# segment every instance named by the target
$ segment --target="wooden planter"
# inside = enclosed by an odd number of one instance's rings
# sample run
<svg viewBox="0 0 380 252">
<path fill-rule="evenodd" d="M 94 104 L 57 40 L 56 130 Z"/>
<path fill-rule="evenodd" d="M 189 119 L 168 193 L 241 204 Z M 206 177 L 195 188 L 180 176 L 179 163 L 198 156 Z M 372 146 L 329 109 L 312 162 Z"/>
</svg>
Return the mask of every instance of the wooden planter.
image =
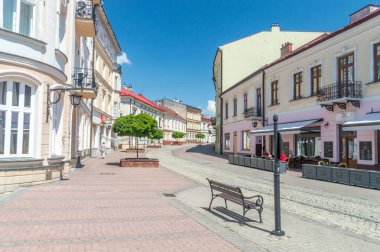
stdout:
<svg viewBox="0 0 380 252">
<path fill-rule="evenodd" d="M 137 153 L 137 150 L 135 149 L 126 149 L 126 152 L 131 153 Z M 138 149 L 139 154 L 140 153 L 144 153 L 145 151 L 145 149 Z"/>
<path fill-rule="evenodd" d="M 135 167 L 150 168 L 158 168 L 159 166 L 159 161 L 158 159 L 140 158 L 128 158 L 124 159 L 120 159 L 120 163 L 119 166 L 122 167 L 126 167 L 131 168 Z"/>
</svg>

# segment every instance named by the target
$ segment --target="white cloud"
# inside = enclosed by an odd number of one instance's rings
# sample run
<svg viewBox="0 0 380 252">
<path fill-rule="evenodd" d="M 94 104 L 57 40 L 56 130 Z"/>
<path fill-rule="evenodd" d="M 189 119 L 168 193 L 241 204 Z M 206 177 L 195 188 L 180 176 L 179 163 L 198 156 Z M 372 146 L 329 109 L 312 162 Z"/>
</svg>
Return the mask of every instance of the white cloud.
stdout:
<svg viewBox="0 0 380 252">
<path fill-rule="evenodd" d="M 211 100 L 208 100 L 207 110 L 210 115 L 215 116 L 216 110 L 216 108 L 215 101 Z"/>
<path fill-rule="evenodd" d="M 129 65 L 133 63 L 128 59 L 128 58 L 126 53 L 124 52 L 122 52 L 121 55 L 117 56 L 117 63 L 121 65 L 123 64 L 127 64 Z"/>
</svg>

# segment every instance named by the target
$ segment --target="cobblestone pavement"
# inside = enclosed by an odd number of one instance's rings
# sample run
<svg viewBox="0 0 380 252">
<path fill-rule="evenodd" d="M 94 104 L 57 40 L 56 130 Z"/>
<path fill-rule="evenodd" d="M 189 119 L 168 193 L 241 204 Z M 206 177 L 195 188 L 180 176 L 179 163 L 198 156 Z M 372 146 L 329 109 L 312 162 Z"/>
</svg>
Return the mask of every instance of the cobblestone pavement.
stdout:
<svg viewBox="0 0 380 252">
<path fill-rule="evenodd" d="M 188 147 L 169 147 L 149 153 L 149 157 L 159 157 L 161 165 L 200 183 L 199 185 L 177 193 L 177 199 L 172 201 L 177 207 L 196 210 L 198 214 L 195 218 L 206 226 L 215 226 L 220 225 L 231 232 L 251 241 L 260 249 L 271 251 L 378 251 L 380 247 L 380 191 L 300 178 L 296 173 L 282 175 L 281 193 L 282 221 L 286 236 L 281 238 L 273 237 L 268 233 L 274 228 L 273 195 L 273 175 L 269 172 L 231 165 L 227 164 L 227 160 L 210 155 L 210 150 L 206 147 L 186 146 Z M 237 225 L 242 209 L 231 203 L 227 211 L 224 207 L 224 202 L 216 200 L 212 211 L 210 212 L 206 209 L 210 199 L 210 192 L 205 178 L 211 178 L 223 182 L 240 186 L 246 195 L 253 195 L 260 193 L 265 198 L 263 219 L 265 224 L 256 223 L 257 215 L 254 211 L 248 213 L 248 217 L 253 221 L 243 226 Z"/>
<path fill-rule="evenodd" d="M 117 160 L 126 153 L 118 152 L 109 155 L 104 159 L 88 159 L 84 167 L 71 173 L 68 180 L 26 188 L 4 196 L 0 198 L 0 251 L 155 251 L 238 251 L 239 249 L 194 220 L 172 205 L 162 193 L 175 191 L 191 186 L 192 182 L 163 168 L 154 169 L 142 168 L 118 168 Z"/>
</svg>

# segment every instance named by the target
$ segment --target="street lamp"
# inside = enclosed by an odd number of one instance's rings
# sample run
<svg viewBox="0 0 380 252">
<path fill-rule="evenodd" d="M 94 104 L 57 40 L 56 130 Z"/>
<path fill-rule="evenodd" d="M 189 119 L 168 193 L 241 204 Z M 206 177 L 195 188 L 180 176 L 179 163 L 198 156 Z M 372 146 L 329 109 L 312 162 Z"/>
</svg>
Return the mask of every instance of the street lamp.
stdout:
<svg viewBox="0 0 380 252">
<path fill-rule="evenodd" d="M 71 104 L 74 106 L 78 106 L 80 103 L 82 96 L 80 95 L 78 95 L 74 93 L 70 95 Z"/>
</svg>

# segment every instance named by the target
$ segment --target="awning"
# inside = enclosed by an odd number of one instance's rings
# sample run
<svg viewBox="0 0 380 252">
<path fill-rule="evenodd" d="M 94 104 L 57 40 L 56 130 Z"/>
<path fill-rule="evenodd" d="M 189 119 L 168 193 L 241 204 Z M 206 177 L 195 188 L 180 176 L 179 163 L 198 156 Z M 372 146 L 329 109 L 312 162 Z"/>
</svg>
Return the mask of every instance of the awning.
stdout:
<svg viewBox="0 0 380 252">
<path fill-rule="evenodd" d="M 373 130 L 380 130 L 380 112 L 375 112 L 373 113 L 369 113 L 355 120 L 347 122 L 343 124 L 343 130 L 346 131 L 354 131 Z"/>
<path fill-rule="evenodd" d="M 278 129 L 281 134 L 299 134 L 303 132 L 307 132 L 308 131 L 306 127 L 310 126 L 315 123 L 323 121 L 323 119 L 315 119 L 311 120 L 299 121 L 295 122 L 281 123 L 278 124 Z M 253 135 L 259 136 L 268 135 L 273 135 L 273 125 L 268 125 L 264 127 L 256 130 L 251 131 L 252 136 Z"/>
</svg>

